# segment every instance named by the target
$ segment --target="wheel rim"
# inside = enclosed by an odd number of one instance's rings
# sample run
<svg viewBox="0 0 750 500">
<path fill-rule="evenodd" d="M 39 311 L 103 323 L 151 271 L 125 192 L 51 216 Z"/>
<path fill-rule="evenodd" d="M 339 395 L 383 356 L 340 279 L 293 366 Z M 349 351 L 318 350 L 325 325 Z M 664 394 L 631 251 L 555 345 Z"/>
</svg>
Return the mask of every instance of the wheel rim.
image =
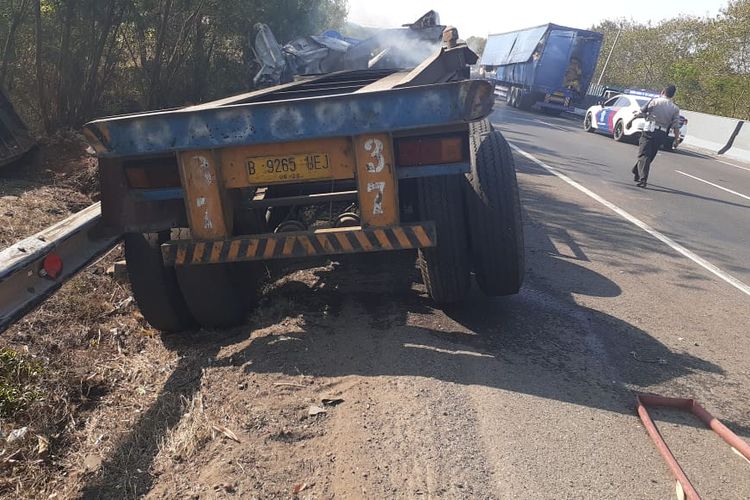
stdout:
<svg viewBox="0 0 750 500">
<path fill-rule="evenodd" d="M 590 130 L 591 128 L 592 121 L 590 113 L 585 116 L 584 127 L 586 130 Z"/>
<path fill-rule="evenodd" d="M 622 136 L 623 132 L 622 127 L 622 123 L 620 122 L 618 122 L 615 127 L 615 131 L 614 135 L 616 140 L 619 140 Z"/>
</svg>

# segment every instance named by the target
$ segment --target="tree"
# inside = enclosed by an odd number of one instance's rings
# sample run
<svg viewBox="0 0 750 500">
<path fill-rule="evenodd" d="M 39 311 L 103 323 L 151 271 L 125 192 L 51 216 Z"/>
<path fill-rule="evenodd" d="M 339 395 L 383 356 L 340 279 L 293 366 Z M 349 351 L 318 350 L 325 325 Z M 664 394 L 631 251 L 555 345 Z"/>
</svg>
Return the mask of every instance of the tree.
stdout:
<svg viewBox="0 0 750 500">
<path fill-rule="evenodd" d="M 31 7 L 31 0 L 20 0 L 16 1 L 10 0 L 6 6 L 9 17 L 8 25 L 2 55 L 2 61 L 0 64 L 0 87 L 4 86 L 8 68 L 14 53 L 14 45 L 17 33 L 19 28 L 25 19 Z"/>
<path fill-rule="evenodd" d="M 747 103 L 747 97 L 750 93 L 750 0 L 733 0 L 715 18 L 704 18 L 681 16 L 652 25 L 623 20 L 607 20 L 592 28 L 606 35 L 596 75 L 600 74 L 605 59 L 611 48 L 618 30 L 622 31 L 604 76 L 604 84 L 660 90 L 667 83 L 674 83 L 678 89 L 676 100 L 683 108 L 750 120 L 750 107 Z"/>
<path fill-rule="evenodd" d="M 342 26 L 347 16 L 346 0 L 280 0 L 273 2 L 261 0 L 0 0 L 0 83 L 4 82 L 18 110 L 37 131 L 50 131 L 60 127 L 77 127 L 96 116 L 164 107 L 181 106 L 247 90 L 251 86 L 253 26 L 258 22 L 268 23 L 282 42 L 300 36 Z"/>
</svg>

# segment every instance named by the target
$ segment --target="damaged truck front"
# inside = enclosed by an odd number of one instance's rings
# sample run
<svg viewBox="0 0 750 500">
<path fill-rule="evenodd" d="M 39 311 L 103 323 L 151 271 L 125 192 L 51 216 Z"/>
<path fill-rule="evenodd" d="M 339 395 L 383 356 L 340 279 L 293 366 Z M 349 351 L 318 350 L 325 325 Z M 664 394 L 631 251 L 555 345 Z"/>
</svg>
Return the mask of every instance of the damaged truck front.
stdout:
<svg viewBox="0 0 750 500">
<path fill-rule="evenodd" d="M 0 167 L 4 166 L 17 161 L 36 146 L 36 142 L 26 125 L 17 114 L 5 92 L 0 89 Z"/>
<path fill-rule="evenodd" d="M 136 300 L 145 319 L 162 331 L 178 331 L 196 326 L 225 327 L 241 323 L 255 300 L 263 263 L 277 259 L 307 259 L 370 252 L 410 251 L 416 256 L 426 289 L 437 304 L 450 304 L 466 298 L 473 274 L 481 290 L 492 296 L 517 293 L 524 275 L 521 211 L 512 156 L 507 142 L 488 122 L 494 99 L 490 83 L 467 79 L 468 65 L 476 62 L 476 55 L 458 41 L 455 29 L 445 29 L 443 46 L 412 70 L 366 68 L 304 77 L 281 85 L 182 109 L 93 120 L 84 130 L 99 155 L 103 218 L 110 228 L 124 233 L 127 268 Z"/>
</svg>

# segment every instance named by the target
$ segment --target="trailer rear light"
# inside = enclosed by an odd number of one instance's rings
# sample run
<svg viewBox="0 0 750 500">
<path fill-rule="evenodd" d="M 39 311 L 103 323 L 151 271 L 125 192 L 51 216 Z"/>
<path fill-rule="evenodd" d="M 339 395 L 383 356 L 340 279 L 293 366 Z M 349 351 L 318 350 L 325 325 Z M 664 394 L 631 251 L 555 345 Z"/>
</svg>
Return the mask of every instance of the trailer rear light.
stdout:
<svg viewBox="0 0 750 500">
<path fill-rule="evenodd" d="M 55 253 L 49 253 L 43 260 L 39 273 L 40 277 L 47 278 L 53 280 L 57 279 L 63 271 L 63 262 L 60 256 Z"/>
<path fill-rule="evenodd" d="M 177 162 L 175 158 L 157 158 L 159 159 L 137 160 L 133 160 L 129 161 L 124 164 L 124 171 L 129 187 L 133 189 L 151 189 L 180 187 L 181 184 Z"/>
<path fill-rule="evenodd" d="M 396 141 L 396 158 L 399 166 L 413 166 L 458 163 L 468 160 L 468 145 L 465 135 L 447 135 L 428 137 L 404 138 Z"/>
</svg>

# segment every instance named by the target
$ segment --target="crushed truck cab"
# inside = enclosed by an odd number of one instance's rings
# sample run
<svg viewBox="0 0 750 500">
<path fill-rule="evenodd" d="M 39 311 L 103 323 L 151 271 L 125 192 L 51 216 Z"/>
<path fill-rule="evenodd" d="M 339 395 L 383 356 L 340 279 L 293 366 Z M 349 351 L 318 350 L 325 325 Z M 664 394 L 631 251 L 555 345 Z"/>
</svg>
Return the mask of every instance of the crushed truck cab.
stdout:
<svg viewBox="0 0 750 500">
<path fill-rule="evenodd" d="M 439 303 L 455 302 L 466 294 L 472 270 L 485 291 L 516 292 L 521 283 L 523 247 L 515 172 L 507 145 L 486 119 L 494 105 L 493 88 L 488 82 L 467 79 L 468 68 L 477 58 L 464 44 L 449 43 L 412 71 L 378 70 L 347 71 L 302 78 L 296 81 L 216 101 L 180 109 L 105 118 L 88 123 L 84 132 L 99 156 L 103 219 L 108 227 L 125 234 L 126 257 L 134 295 L 146 319 L 157 328 L 171 332 L 195 326 L 222 327 L 241 322 L 247 311 L 259 262 L 277 259 L 416 249 L 429 294 Z M 506 260 L 508 248 L 496 248 L 501 239 L 514 255 L 503 286 L 493 285 L 492 264 L 476 260 Z M 486 205 L 484 217 L 476 212 Z M 492 184 L 492 194 L 482 191 Z"/>
</svg>

